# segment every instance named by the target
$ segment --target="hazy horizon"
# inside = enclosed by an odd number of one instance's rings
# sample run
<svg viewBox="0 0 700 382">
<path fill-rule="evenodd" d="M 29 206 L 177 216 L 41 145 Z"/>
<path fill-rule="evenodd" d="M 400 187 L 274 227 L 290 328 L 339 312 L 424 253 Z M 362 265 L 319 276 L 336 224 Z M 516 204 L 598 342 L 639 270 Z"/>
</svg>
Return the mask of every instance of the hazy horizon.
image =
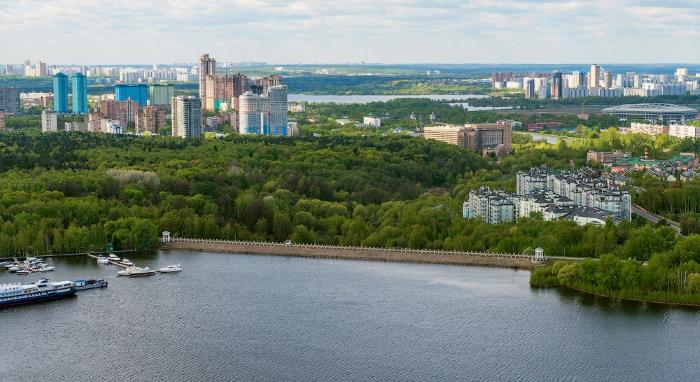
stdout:
<svg viewBox="0 0 700 382">
<path fill-rule="evenodd" d="M 21 63 L 25 60 L 59 63 L 121 65 L 137 62 L 170 63 L 192 63 L 205 51 L 221 62 L 305 63 L 311 65 L 338 65 L 365 62 L 397 64 L 498 64 L 595 63 L 622 64 L 700 63 L 700 50 L 693 49 L 700 41 L 700 0 L 662 1 L 658 0 L 574 1 L 534 0 L 456 0 L 320 1 L 226 0 L 203 4 L 180 1 L 170 2 L 162 0 L 146 2 L 127 0 L 116 3 L 69 0 L 45 2 L 33 0 L 0 0 L 0 36 L 15 43 L 5 51 L 1 60 L 7 63 Z"/>
</svg>

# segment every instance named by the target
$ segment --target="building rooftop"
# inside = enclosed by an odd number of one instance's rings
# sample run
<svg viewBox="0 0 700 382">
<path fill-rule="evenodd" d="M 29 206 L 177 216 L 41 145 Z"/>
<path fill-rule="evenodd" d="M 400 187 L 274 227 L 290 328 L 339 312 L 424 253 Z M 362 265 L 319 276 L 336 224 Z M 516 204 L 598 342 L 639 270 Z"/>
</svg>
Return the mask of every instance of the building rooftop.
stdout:
<svg viewBox="0 0 700 382">
<path fill-rule="evenodd" d="M 676 155 L 671 158 L 667 160 L 655 159 L 649 159 L 642 157 L 632 157 L 622 158 L 615 162 L 613 166 L 633 166 L 637 165 L 650 166 L 657 166 L 670 164 L 675 163 L 689 164 L 694 158 L 690 156 L 684 155 Z"/>
<path fill-rule="evenodd" d="M 637 112 L 648 113 L 652 113 L 656 112 L 663 113 L 698 113 L 698 110 L 684 106 L 671 104 L 659 103 L 644 103 L 640 104 L 627 104 L 610 107 L 602 110 L 605 113 L 633 113 Z"/>
</svg>

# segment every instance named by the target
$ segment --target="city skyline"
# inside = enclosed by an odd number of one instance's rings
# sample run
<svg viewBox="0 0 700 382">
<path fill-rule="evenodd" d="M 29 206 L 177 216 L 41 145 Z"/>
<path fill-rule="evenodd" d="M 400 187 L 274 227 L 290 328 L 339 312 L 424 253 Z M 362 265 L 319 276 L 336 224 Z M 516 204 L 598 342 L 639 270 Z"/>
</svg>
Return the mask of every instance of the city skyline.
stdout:
<svg viewBox="0 0 700 382">
<path fill-rule="evenodd" d="M 548 0 L 460 1 L 447 0 L 426 3 L 413 0 L 395 0 L 384 2 L 357 0 L 338 2 L 306 1 L 288 2 L 266 1 L 221 1 L 211 4 L 124 1 L 114 5 L 100 2 L 85 4 L 70 0 L 60 0 L 49 3 L 5 0 L 0 2 L 0 35 L 11 36 L 16 45 L 3 56 L 5 63 L 20 63 L 27 59 L 58 63 L 115 64 L 191 62 L 205 50 L 220 61 L 244 62 L 341 64 L 355 62 L 398 63 L 580 63 L 584 62 L 615 63 L 700 63 L 700 52 L 689 48 L 700 41 L 700 34 L 695 27 L 700 21 L 700 2 L 693 0 L 666 2 L 655 0 L 631 1 L 576 1 L 554 2 Z M 77 41 L 89 49 L 64 49 L 67 43 Z M 662 45 L 665 49 L 648 49 Z"/>
</svg>

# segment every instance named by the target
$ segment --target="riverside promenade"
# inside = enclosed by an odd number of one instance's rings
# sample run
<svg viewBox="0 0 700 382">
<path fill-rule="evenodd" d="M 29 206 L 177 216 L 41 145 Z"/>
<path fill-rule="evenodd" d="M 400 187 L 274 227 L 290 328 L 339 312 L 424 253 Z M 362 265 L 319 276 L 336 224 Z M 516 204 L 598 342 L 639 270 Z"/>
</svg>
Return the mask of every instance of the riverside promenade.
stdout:
<svg viewBox="0 0 700 382">
<path fill-rule="evenodd" d="M 543 263 L 534 261 L 534 257 L 529 255 L 505 253 L 472 252 L 437 250 L 426 250 L 346 246 L 283 243 L 270 242 L 234 241 L 202 239 L 172 238 L 169 242 L 161 244 L 161 250 L 182 250 L 263 255 L 358 260 L 423 263 L 457 265 L 485 266 L 531 270 Z"/>
</svg>

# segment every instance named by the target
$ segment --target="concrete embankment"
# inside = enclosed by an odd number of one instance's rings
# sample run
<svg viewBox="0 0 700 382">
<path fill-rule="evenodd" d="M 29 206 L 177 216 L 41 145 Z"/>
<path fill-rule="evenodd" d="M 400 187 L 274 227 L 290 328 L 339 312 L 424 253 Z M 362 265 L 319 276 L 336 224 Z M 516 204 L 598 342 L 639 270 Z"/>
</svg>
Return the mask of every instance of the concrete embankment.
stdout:
<svg viewBox="0 0 700 382">
<path fill-rule="evenodd" d="M 439 251 L 399 250 L 371 248 L 301 245 L 284 245 L 276 243 L 259 243 L 215 241 L 177 241 L 162 245 L 161 249 L 168 250 L 181 250 L 264 255 L 357 260 L 422 263 L 456 265 L 485 266 L 532 270 L 537 265 L 531 261 L 529 256 L 502 254 L 485 254 Z"/>
</svg>

